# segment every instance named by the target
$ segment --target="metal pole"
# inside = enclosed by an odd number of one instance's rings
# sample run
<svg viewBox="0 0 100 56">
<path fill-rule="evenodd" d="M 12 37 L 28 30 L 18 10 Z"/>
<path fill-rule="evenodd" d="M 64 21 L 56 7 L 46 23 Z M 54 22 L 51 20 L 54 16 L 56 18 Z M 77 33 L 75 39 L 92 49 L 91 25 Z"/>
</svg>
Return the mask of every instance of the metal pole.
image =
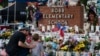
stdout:
<svg viewBox="0 0 100 56">
<path fill-rule="evenodd" d="M 7 24 L 9 20 L 9 8 L 8 6 L 7 13 Z M 9 4 L 8 3 L 8 5 L 9 5 Z"/>
<path fill-rule="evenodd" d="M 16 24 L 15 25 L 16 17 L 16 2 L 15 0 L 14 12 L 14 30 L 15 32 L 15 28 Z"/>
<path fill-rule="evenodd" d="M 0 24 L 2 24 L 2 16 L 0 14 Z"/>
</svg>

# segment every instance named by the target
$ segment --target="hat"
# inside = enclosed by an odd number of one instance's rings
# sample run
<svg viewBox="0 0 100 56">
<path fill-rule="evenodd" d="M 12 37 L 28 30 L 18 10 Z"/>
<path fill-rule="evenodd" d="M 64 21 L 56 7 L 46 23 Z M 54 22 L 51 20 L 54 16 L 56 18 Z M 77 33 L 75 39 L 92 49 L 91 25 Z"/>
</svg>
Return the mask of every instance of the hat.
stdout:
<svg viewBox="0 0 100 56">
<path fill-rule="evenodd" d="M 30 28 L 29 27 L 26 27 L 22 28 L 18 31 L 22 31 L 25 30 L 30 32 Z"/>
</svg>

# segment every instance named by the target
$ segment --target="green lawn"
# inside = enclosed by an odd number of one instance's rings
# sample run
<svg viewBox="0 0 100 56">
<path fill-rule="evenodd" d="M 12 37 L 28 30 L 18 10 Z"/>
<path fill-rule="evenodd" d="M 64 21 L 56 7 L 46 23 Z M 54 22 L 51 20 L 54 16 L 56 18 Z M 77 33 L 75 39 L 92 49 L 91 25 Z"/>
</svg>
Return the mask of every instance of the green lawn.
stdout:
<svg viewBox="0 0 100 56">
<path fill-rule="evenodd" d="M 2 9 L 3 8 L 0 4 L 0 9 Z"/>
</svg>

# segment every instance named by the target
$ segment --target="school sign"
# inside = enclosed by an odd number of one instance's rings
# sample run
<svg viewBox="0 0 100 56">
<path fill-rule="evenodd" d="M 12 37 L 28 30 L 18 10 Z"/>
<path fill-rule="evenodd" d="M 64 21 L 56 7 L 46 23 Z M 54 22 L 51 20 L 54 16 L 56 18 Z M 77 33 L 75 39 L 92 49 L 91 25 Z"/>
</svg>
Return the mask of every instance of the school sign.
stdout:
<svg viewBox="0 0 100 56">
<path fill-rule="evenodd" d="M 64 25 L 72 26 L 77 25 L 81 28 L 83 27 L 83 19 L 84 21 L 83 17 L 84 19 L 83 14 L 84 14 L 83 11 L 83 7 L 81 6 L 69 6 L 68 8 L 64 7 L 50 7 L 44 6 L 40 6 L 40 10 L 43 14 L 43 20 L 42 18 L 39 22 L 39 24 L 42 24 L 46 26 L 49 25 L 53 25 L 59 22 L 63 24 Z"/>
</svg>

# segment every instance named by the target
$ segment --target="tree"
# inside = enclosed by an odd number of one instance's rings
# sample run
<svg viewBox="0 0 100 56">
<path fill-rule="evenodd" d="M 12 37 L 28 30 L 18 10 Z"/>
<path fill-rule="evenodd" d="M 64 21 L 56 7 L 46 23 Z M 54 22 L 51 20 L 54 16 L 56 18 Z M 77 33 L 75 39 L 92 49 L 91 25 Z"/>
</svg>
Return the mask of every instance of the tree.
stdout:
<svg viewBox="0 0 100 56">
<path fill-rule="evenodd" d="M 0 0 L 0 4 L 2 7 L 6 7 L 8 4 L 8 0 Z"/>
<path fill-rule="evenodd" d="M 80 1 L 84 6 L 86 10 L 86 8 L 88 0 L 80 0 Z"/>
</svg>

